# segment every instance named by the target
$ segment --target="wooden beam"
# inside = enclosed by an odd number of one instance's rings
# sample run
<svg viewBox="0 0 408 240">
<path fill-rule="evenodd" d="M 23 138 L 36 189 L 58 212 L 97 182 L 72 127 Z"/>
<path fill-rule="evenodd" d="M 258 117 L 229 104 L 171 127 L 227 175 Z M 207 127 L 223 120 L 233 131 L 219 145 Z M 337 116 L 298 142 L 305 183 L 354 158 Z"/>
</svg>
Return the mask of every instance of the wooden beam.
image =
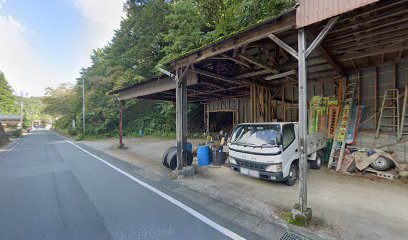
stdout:
<svg viewBox="0 0 408 240">
<path fill-rule="evenodd" d="M 290 70 L 292 71 L 289 71 L 273 75 L 265 77 L 263 78 L 268 81 L 276 79 L 285 77 L 287 76 L 296 74 L 296 71 L 294 70 Z"/>
<path fill-rule="evenodd" d="M 389 47 L 374 47 L 366 49 L 360 52 L 357 52 L 347 53 L 342 56 L 338 57 L 339 60 L 342 61 L 348 60 L 362 58 L 377 55 L 379 55 L 383 53 L 387 53 L 392 52 L 399 51 L 402 49 L 408 49 L 408 45 L 406 44 L 402 44 L 400 45 L 396 45 Z"/>
<path fill-rule="evenodd" d="M 196 96 L 207 95 L 211 96 L 215 93 L 227 91 L 238 89 L 250 87 L 247 85 L 240 85 L 242 86 L 237 86 L 224 89 L 220 89 L 211 91 L 202 91 L 199 93 L 188 95 L 191 96 Z"/>
<path fill-rule="evenodd" d="M 379 47 L 388 45 L 389 46 L 396 45 L 402 43 L 406 40 L 408 39 L 408 35 L 406 31 L 401 34 L 392 35 L 386 36 L 382 38 L 377 38 L 373 37 L 370 41 L 364 41 L 366 42 L 362 44 L 360 43 L 355 43 L 347 44 L 347 46 L 342 46 L 339 48 L 335 47 L 337 48 L 332 47 L 334 53 L 337 54 L 360 51 L 367 48 L 374 47 Z"/>
<path fill-rule="evenodd" d="M 205 85 L 211 86 L 219 89 L 225 89 L 223 90 L 227 89 L 223 86 L 216 84 L 205 81 L 200 80 L 199 83 Z"/>
<path fill-rule="evenodd" d="M 259 61 L 251 56 L 242 54 L 238 54 L 239 57 L 255 65 L 264 69 L 269 70 L 273 73 L 277 73 L 279 72 L 275 69 L 269 66 L 265 63 Z"/>
<path fill-rule="evenodd" d="M 353 71 L 351 72 L 353 72 L 369 68 L 383 66 L 395 63 L 399 63 L 403 61 L 405 61 L 405 60 L 408 56 L 405 56 L 405 58 L 399 59 L 393 59 L 385 60 L 385 62 L 383 63 L 377 63 L 377 62 L 370 64 L 359 67 Z"/>
<path fill-rule="evenodd" d="M 329 21 L 325 26 L 321 32 L 315 37 L 313 41 L 306 50 L 305 57 L 306 55 L 306 59 L 310 54 L 323 40 L 328 33 L 334 26 L 339 18 L 340 17 L 334 17 L 329 20 Z"/>
<path fill-rule="evenodd" d="M 239 84 L 243 83 L 241 82 L 236 79 L 228 77 L 221 75 L 208 71 L 195 67 L 194 69 L 190 69 L 189 71 L 205 76 L 216 79 L 222 80 L 222 81 L 231 83 L 235 84 Z"/>
<path fill-rule="evenodd" d="M 328 39 L 328 42 L 330 42 L 330 46 L 332 46 L 347 43 L 345 42 L 350 42 L 354 39 L 351 37 L 355 35 L 358 36 L 367 37 L 366 35 L 369 34 L 374 34 L 372 35 L 378 34 L 375 32 L 381 33 L 381 31 L 387 32 L 392 26 L 397 26 L 397 24 L 404 23 L 408 22 L 406 18 L 401 18 L 401 19 L 390 21 L 385 21 L 358 31 L 348 31 L 348 32 L 344 34 L 336 35 L 332 33 L 330 35 L 330 39 Z M 377 30 L 379 29 L 386 28 L 390 28 L 386 30 Z M 367 33 L 365 36 L 364 33 Z"/>
<path fill-rule="evenodd" d="M 350 60 L 352 65 L 355 71 L 357 68 L 357 67 L 355 63 L 354 59 L 352 59 Z"/>
<path fill-rule="evenodd" d="M 264 52 L 263 53 L 270 62 L 271 62 L 272 66 L 277 67 L 278 64 L 276 60 L 273 56 L 272 57 L 269 51 L 267 51 L 269 50 L 261 47 L 260 49 Z M 278 69 L 277 69 L 278 71 L 280 70 Z M 279 62 L 279 59 L 278 60 Z"/>
<path fill-rule="evenodd" d="M 371 23 L 375 24 L 379 22 L 382 22 L 392 17 L 395 17 L 406 14 L 407 10 L 406 6 L 402 6 L 398 8 L 393 8 L 389 11 L 385 11 L 379 14 L 377 14 L 373 15 L 366 19 L 362 19 L 358 21 L 357 22 L 356 24 L 352 25 L 347 24 L 342 27 L 339 27 L 333 31 L 333 34 L 338 33 L 343 31 L 347 31 L 351 28 L 358 29 L 360 29 L 370 24 Z"/>
<path fill-rule="evenodd" d="M 173 61 L 172 64 L 174 67 L 178 67 L 187 65 L 191 63 L 196 63 L 210 57 L 215 56 L 220 54 L 237 48 L 256 41 L 267 37 L 268 34 L 273 33 L 277 33 L 285 31 L 290 29 L 294 29 L 296 24 L 295 17 L 295 10 L 293 10 L 273 20 L 266 22 L 251 29 L 240 33 L 231 37 L 225 39 L 199 50 L 185 56 L 179 58 Z"/>
<path fill-rule="evenodd" d="M 277 44 L 279 51 L 278 49 L 279 54 L 281 54 L 286 61 L 289 62 L 291 61 L 291 55 L 287 52 L 285 50 L 281 51 L 281 49 Z"/>
<path fill-rule="evenodd" d="M 398 53 L 398 58 L 399 60 L 402 59 L 403 54 L 404 50 L 400 50 L 399 55 Z"/>
<path fill-rule="evenodd" d="M 287 44 L 281 40 L 276 36 L 273 34 L 269 34 L 268 37 L 277 44 L 283 49 L 294 57 L 294 58 L 298 59 L 298 55 L 297 51 L 296 51 L 291 47 Z"/>
<path fill-rule="evenodd" d="M 234 77 L 237 79 L 243 79 L 256 76 L 269 74 L 274 73 L 270 70 L 257 70 L 259 71 L 254 71 L 246 73 L 236 76 Z"/>
<path fill-rule="evenodd" d="M 339 20 L 339 26 L 346 26 L 349 21 L 361 19 L 364 17 L 367 17 L 375 15 L 375 13 L 388 9 L 396 8 L 397 6 L 395 5 L 401 5 L 405 4 L 408 0 L 404 0 L 398 1 L 399 0 L 395 0 L 391 2 L 389 1 L 380 1 L 374 5 L 367 9 L 368 8 L 362 8 L 355 10 L 356 14 L 351 17 L 346 17 Z"/>
<path fill-rule="evenodd" d="M 372 33 L 362 35 L 358 34 L 352 37 L 347 38 L 344 40 L 336 43 L 336 39 L 332 40 L 330 40 L 330 45 L 333 50 L 339 51 L 343 49 L 347 49 L 354 46 L 359 45 L 363 45 L 376 41 L 384 40 L 405 35 L 408 29 L 408 23 L 407 23 L 403 25 L 394 25 L 389 28 L 384 29 L 372 32 Z"/>
<path fill-rule="evenodd" d="M 326 42 L 321 42 L 317 47 L 318 50 L 321 54 L 334 69 L 342 76 L 346 76 L 346 73 L 343 66 L 342 65 L 333 55 L 330 51 L 328 46 L 327 46 Z M 311 39 L 315 39 L 317 35 L 315 30 L 313 28 L 309 28 L 309 31 L 307 31 L 308 37 Z"/>
<path fill-rule="evenodd" d="M 220 55 L 222 56 L 226 59 L 234 62 L 249 69 L 251 68 L 251 66 L 245 62 L 240 60 L 235 57 L 229 57 L 228 55 L 224 54 Z"/>
</svg>

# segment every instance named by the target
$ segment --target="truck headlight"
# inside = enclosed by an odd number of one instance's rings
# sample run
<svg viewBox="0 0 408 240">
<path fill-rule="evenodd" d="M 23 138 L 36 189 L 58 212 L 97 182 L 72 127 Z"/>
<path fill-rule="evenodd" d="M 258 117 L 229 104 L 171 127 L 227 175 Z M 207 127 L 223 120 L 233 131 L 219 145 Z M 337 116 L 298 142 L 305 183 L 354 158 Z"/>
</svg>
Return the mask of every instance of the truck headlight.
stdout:
<svg viewBox="0 0 408 240">
<path fill-rule="evenodd" d="M 229 156 L 228 158 L 228 162 L 232 164 L 237 165 L 236 160 L 233 158 Z"/>
<path fill-rule="evenodd" d="M 278 163 L 280 164 L 275 164 L 267 166 L 265 170 L 265 171 L 270 172 L 282 172 L 282 163 Z"/>
</svg>

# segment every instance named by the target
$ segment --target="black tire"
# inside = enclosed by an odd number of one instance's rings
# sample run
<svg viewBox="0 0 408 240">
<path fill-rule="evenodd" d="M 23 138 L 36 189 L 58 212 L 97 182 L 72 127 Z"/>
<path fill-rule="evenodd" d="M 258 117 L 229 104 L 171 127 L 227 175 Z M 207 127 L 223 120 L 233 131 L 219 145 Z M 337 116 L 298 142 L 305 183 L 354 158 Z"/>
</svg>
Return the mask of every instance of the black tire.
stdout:
<svg viewBox="0 0 408 240">
<path fill-rule="evenodd" d="M 379 156 L 370 166 L 377 170 L 382 171 L 386 171 L 390 169 L 392 165 L 392 161 L 387 158 L 383 156 Z"/>
<path fill-rule="evenodd" d="M 169 167 L 171 170 L 175 170 L 177 167 L 177 148 L 169 152 L 168 156 L 167 157 L 167 162 L 169 166 Z"/>
<path fill-rule="evenodd" d="M 187 154 L 187 164 L 186 162 L 187 166 L 191 166 L 193 161 L 193 154 L 192 153 L 188 151 Z"/>
<path fill-rule="evenodd" d="M 172 152 L 172 150 L 177 148 L 178 147 L 175 146 L 171 147 L 165 150 L 165 151 L 162 158 L 162 164 L 167 167 L 169 167 L 167 160 L 167 157 L 170 152 L 171 150 Z"/>
<path fill-rule="evenodd" d="M 321 166 L 323 158 L 321 153 L 319 152 L 317 152 L 316 160 L 314 160 L 310 161 L 312 169 L 313 169 L 317 170 L 321 168 Z"/>
<path fill-rule="evenodd" d="M 298 177 L 298 165 L 294 163 L 292 163 L 292 165 L 290 167 L 289 174 L 285 182 L 285 184 L 289 186 L 293 186 L 295 184 Z"/>
</svg>

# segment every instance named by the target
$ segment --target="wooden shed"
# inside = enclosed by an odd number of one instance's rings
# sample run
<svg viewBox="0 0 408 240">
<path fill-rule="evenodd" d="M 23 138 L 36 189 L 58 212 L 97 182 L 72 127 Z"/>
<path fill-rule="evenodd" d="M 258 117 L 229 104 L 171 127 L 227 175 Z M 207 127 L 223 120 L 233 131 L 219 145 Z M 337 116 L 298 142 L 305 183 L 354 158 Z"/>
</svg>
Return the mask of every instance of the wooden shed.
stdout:
<svg viewBox="0 0 408 240">
<path fill-rule="evenodd" d="M 177 115 L 178 170 L 182 168 L 187 138 L 186 116 L 187 102 L 200 102 L 205 104 L 207 110 L 232 110 L 236 112 L 236 122 L 266 122 L 278 119 L 289 121 L 299 121 L 299 132 L 302 142 L 299 148 L 301 191 L 301 200 L 302 210 L 306 205 L 306 165 L 307 104 L 313 95 L 336 96 L 342 101 L 346 84 L 356 83 L 356 101 L 367 106 L 367 114 L 364 120 L 366 129 L 375 130 L 382 96 L 388 87 L 403 91 L 408 82 L 408 15 L 407 0 L 339 0 L 300 0 L 296 8 L 277 17 L 261 23 L 227 38 L 203 47 L 174 60 L 171 65 L 175 73 L 174 78 L 162 76 L 114 92 L 121 101 L 132 97 L 172 101 L 176 101 Z"/>
</svg>

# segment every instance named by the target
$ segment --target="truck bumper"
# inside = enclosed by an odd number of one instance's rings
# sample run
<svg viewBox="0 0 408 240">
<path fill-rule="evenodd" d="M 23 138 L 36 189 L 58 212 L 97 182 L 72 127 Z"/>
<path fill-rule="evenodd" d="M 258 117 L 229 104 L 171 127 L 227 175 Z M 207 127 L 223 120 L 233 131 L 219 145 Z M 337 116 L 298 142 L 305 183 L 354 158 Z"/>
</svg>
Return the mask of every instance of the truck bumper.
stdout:
<svg viewBox="0 0 408 240">
<path fill-rule="evenodd" d="M 287 179 L 283 177 L 283 173 L 281 172 L 268 172 L 260 170 L 252 169 L 250 170 L 258 171 L 259 173 L 259 179 L 261 179 L 273 181 L 284 181 Z M 241 172 L 241 168 L 240 166 L 229 163 L 228 165 L 230 169 L 239 173 Z"/>
</svg>

